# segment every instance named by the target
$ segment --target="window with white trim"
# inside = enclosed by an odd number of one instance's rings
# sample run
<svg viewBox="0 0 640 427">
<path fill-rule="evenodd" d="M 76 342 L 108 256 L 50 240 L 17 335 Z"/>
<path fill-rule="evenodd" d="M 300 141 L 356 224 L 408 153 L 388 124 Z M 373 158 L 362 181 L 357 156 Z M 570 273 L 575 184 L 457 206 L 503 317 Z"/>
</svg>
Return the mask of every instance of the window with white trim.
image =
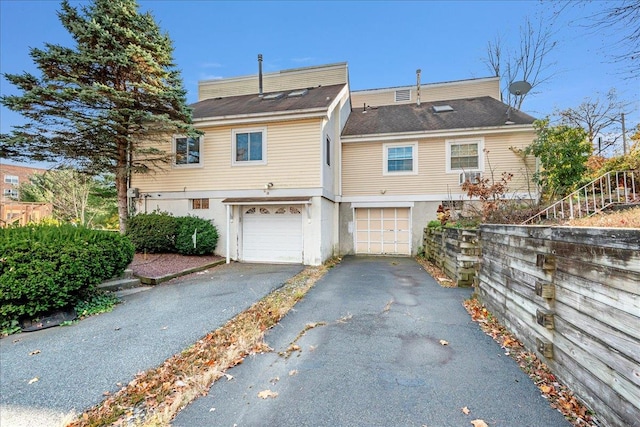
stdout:
<svg viewBox="0 0 640 427">
<path fill-rule="evenodd" d="M 17 199 L 19 194 L 17 189 L 4 189 L 4 196 L 6 197 L 13 198 Z"/>
<path fill-rule="evenodd" d="M 19 178 L 18 176 L 10 175 L 5 175 L 4 178 L 4 182 L 9 184 L 18 185 L 19 183 Z"/>
<path fill-rule="evenodd" d="M 483 171 L 483 150 L 484 140 L 480 138 L 478 139 L 452 140 L 446 142 L 447 157 L 446 160 L 446 168 L 447 172 L 476 171 Z"/>
<path fill-rule="evenodd" d="M 383 155 L 384 159 L 383 174 L 387 175 L 406 174 L 417 174 L 417 143 L 412 143 L 410 144 L 383 144 Z"/>
<path fill-rule="evenodd" d="M 177 136 L 173 138 L 173 148 L 175 155 L 175 160 L 174 164 L 177 166 L 197 166 L 201 165 L 202 143 L 202 137 L 197 137 Z"/>
<path fill-rule="evenodd" d="M 234 130 L 232 133 L 232 142 L 233 146 L 232 153 L 233 159 L 232 163 L 236 165 L 247 164 L 266 164 L 266 129 L 248 129 L 246 130 Z"/>
</svg>

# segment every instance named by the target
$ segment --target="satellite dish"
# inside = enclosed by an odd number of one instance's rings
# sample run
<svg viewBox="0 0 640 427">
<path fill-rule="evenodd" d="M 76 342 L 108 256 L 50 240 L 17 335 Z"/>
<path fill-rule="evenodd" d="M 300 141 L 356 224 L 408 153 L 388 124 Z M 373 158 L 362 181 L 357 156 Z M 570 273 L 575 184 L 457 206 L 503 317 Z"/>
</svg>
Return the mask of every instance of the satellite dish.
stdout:
<svg viewBox="0 0 640 427">
<path fill-rule="evenodd" d="M 511 83 L 509 87 L 509 92 L 513 95 L 519 96 L 528 93 L 532 87 L 531 84 L 526 81 L 518 81 Z"/>
</svg>

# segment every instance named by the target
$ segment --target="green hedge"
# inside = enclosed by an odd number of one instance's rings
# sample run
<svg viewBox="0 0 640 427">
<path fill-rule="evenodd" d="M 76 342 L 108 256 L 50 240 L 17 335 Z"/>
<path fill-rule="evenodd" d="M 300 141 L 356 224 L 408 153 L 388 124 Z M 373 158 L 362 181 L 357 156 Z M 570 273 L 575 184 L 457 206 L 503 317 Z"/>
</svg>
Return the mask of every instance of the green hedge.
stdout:
<svg viewBox="0 0 640 427">
<path fill-rule="evenodd" d="M 72 307 L 79 301 L 94 294 L 99 283 L 122 273 L 133 258 L 134 248 L 129 239 L 115 232 L 101 231 L 67 225 L 59 226 L 41 225 L 4 229 L 0 230 L 0 324 L 4 324 L 20 318 L 33 318 L 61 309 Z"/>
<path fill-rule="evenodd" d="M 178 226 L 178 222 L 176 218 L 165 212 L 154 212 L 146 214 L 138 214 L 130 218 L 127 222 L 127 230 L 126 234 L 131 240 L 137 252 L 160 253 L 167 253 L 176 252 L 175 241 L 176 233 Z"/>
<path fill-rule="evenodd" d="M 127 236 L 132 240 L 137 252 L 160 253 L 171 253 L 175 252 L 185 255 L 203 255 L 212 254 L 216 247 L 218 239 L 218 232 L 216 227 L 208 220 L 194 216 L 174 217 L 165 212 L 154 212 L 146 214 L 139 214 L 130 218 L 127 223 Z M 194 233 L 196 237 L 196 245 L 194 248 L 193 239 Z"/>
<path fill-rule="evenodd" d="M 178 228 L 176 236 L 176 249 L 178 253 L 185 255 L 199 255 L 212 254 L 217 246 L 218 236 L 217 228 L 209 221 L 198 217 L 188 216 L 188 217 L 178 217 Z M 194 245 L 194 233 L 195 235 L 195 248 Z"/>
</svg>

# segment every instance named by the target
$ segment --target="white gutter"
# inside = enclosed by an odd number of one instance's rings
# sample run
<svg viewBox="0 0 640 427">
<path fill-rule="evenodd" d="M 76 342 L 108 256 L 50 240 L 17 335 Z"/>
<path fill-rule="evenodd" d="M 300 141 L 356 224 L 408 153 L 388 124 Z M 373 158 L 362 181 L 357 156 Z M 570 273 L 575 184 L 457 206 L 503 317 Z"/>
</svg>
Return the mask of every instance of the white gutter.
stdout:
<svg viewBox="0 0 640 427">
<path fill-rule="evenodd" d="M 212 118 L 204 118 L 194 119 L 193 122 L 196 127 L 215 126 L 245 123 L 261 123 L 274 121 L 295 120 L 310 118 L 321 118 L 329 116 L 327 107 L 321 107 L 312 109 L 289 111 L 272 112 L 223 116 Z"/>
<path fill-rule="evenodd" d="M 491 134 L 495 134 L 517 132 L 525 132 L 533 130 L 533 125 L 507 125 L 500 127 L 486 127 L 458 129 L 431 131 L 419 131 L 360 135 L 344 135 L 340 138 L 342 143 L 364 142 L 373 142 L 389 140 L 400 140 L 422 138 L 450 137 L 458 135 Z"/>
</svg>

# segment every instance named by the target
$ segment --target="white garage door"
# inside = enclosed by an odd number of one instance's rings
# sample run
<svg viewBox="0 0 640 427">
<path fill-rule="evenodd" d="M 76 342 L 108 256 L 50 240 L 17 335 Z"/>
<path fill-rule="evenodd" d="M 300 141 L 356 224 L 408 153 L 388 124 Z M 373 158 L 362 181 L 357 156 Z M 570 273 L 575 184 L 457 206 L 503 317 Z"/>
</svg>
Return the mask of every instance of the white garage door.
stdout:
<svg viewBox="0 0 640 427">
<path fill-rule="evenodd" d="M 303 263 L 303 258 L 302 215 L 303 207 L 299 205 L 286 206 L 280 205 L 270 206 L 243 206 L 242 260 L 248 262 Z"/>
<path fill-rule="evenodd" d="M 410 242 L 411 238 L 410 225 L 410 208 L 355 208 L 356 226 L 356 254 L 387 254 L 410 255 L 411 251 Z"/>
</svg>

